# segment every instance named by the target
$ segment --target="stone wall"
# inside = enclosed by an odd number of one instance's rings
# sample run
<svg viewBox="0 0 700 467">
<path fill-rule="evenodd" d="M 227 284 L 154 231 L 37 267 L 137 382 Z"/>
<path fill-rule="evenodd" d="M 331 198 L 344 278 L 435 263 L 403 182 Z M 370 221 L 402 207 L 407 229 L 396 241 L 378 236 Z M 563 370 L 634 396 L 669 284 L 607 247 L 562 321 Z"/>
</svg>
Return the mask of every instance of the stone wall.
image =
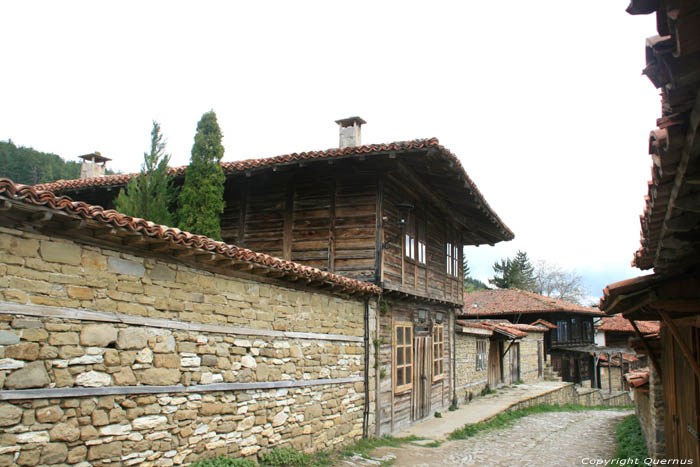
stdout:
<svg viewBox="0 0 700 467">
<path fill-rule="evenodd" d="M 307 288 L 291 289 L 280 283 L 214 274 L 179 262 L 0 227 L 0 390 L 0 465 L 169 465 L 189 463 L 200 456 L 224 454 L 249 456 L 287 443 L 304 450 L 331 448 L 362 436 L 364 400 L 364 302 Z M 370 353 L 370 381 L 374 377 L 373 358 Z M 376 307 L 370 303 L 371 324 Z M 369 425 L 375 417 L 370 410 Z"/>
<path fill-rule="evenodd" d="M 601 389 L 608 390 L 612 385 L 612 391 L 618 391 L 623 390 L 620 367 L 616 366 L 609 367 L 600 365 L 600 383 Z"/>
<path fill-rule="evenodd" d="M 458 332 L 456 340 L 456 379 L 457 397 L 460 402 L 464 401 L 468 401 L 470 392 L 474 398 L 485 388 L 488 383 L 488 360 L 489 336 L 480 335 Z M 485 342 L 486 348 L 486 357 L 483 370 L 477 370 L 476 366 L 477 350 L 477 341 Z"/>
<path fill-rule="evenodd" d="M 656 458 L 664 458 L 665 454 L 664 411 L 663 392 L 660 379 L 654 368 L 650 366 L 648 392 L 635 391 L 635 411 L 640 423 L 646 443 L 649 456 Z"/>
<path fill-rule="evenodd" d="M 520 353 L 520 378 L 522 382 L 527 383 L 535 382 L 541 379 L 538 372 L 540 368 L 538 362 L 539 361 L 538 346 L 543 346 L 543 338 L 544 332 L 528 331 L 528 335 L 519 341 Z M 503 360 L 508 360 L 508 366 L 510 361 L 510 355 L 507 353 Z M 510 382 L 509 377 L 509 369 L 506 374 L 506 380 Z M 543 369 L 544 362 L 542 360 L 541 364 Z"/>
<path fill-rule="evenodd" d="M 508 410 L 514 410 L 531 406 L 543 404 L 555 405 L 576 404 L 588 406 L 630 407 L 631 401 L 628 392 L 620 392 L 609 395 L 596 389 L 592 390 L 578 391 L 574 383 L 563 383 L 561 386 L 550 391 L 516 403 L 509 407 Z"/>
</svg>

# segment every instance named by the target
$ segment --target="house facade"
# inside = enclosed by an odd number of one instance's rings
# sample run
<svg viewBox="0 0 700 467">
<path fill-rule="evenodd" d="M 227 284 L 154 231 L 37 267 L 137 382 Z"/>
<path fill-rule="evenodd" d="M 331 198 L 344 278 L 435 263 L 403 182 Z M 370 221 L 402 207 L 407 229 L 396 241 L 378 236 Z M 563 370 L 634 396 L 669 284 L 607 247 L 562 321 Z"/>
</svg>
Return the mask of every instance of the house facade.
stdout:
<svg viewBox="0 0 700 467">
<path fill-rule="evenodd" d="M 496 289 L 478 291 L 465 295 L 465 305 L 460 317 L 464 319 L 502 319 L 514 324 L 534 324 L 541 325 L 548 330 L 544 334 L 542 345 L 542 353 L 551 363 L 552 367 L 564 381 L 590 385 L 598 377 L 594 359 L 589 352 L 594 344 L 593 319 L 605 315 L 594 308 L 585 307 L 572 303 L 516 289 Z"/>
<path fill-rule="evenodd" d="M 462 308 L 462 246 L 467 245 L 490 244 L 512 239 L 513 235 L 488 205 L 455 156 L 435 139 L 362 146 L 359 139 L 360 118 L 339 120 L 342 147 L 330 150 L 224 163 L 226 208 L 220 219 L 224 242 L 378 286 L 382 291 L 375 322 L 370 325 L 377 329 L 374 343 L 378 372 L 376 382 L 378 412 L 375 435 L 392 433 L 449 405 L 455 395 L 454 351 L 455 311 Z M 120 188 L 128 182 L 130 174 L 60 182 L 39 187 L 110 208 Z M 176 183 L 181 183 L 186 167 L 171 170 Z"/>
</svg>

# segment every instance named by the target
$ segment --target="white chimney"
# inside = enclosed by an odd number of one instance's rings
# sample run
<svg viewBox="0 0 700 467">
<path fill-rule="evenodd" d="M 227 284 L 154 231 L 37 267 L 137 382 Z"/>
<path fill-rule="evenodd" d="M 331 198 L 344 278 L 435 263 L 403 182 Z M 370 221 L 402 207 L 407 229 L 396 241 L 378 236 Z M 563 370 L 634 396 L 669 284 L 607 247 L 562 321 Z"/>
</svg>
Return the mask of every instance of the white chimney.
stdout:
<svg viewBox="0 0 700 467">
<path fill-rule="evenodd" d="M 82 160 L 80 178 L 83 179 L 101 177 L 103 177 L 105 173 L 105 168 L 106 162 L 112 160 L 103 156 L 97 151 L 93 153 L 79 156 Z"/>
<path fill-rule="evenodd" d="M 361 125 L 366 123 L 362 118 L 356 116 L 335 121 L 340 126 L 339 131 L 339 148 L 358 146 L 361 146 Z"/>
</svg>

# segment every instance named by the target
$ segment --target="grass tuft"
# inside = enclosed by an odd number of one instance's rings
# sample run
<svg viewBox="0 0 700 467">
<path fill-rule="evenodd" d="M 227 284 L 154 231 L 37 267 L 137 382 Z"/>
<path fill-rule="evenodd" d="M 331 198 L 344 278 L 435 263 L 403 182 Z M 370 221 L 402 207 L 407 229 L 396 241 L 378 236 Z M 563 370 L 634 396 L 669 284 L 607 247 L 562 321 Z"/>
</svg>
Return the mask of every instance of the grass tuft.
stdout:
<svg viewBox="0 0 700 467">
<path fill-rule="evenodd" d="M 616 430 L 616 435 L 617 447 L 616 458 L 621 460 L 626 459 L 638 459 L 637 463 L 642 463 L 648 456 L 646 445 L 638 418 L 634 415 L 629 415 L 619 424 Z"/>
<path fill-rule="evenodd" d="M 587 406 L 575 404 L 556 405 L 545 404 L 541 404 L 511 411 L 503 412 L 488 420 L 472 424 L 468 424 L 461 428 L 456 430 L 449 435 L 448 439 L 454 440 L 461 439 L 466 439 L 473 436 L 482 431 L 490 431 L 505 428 L 512 425 L 521 418 L 539 413 L 560 412 L 576 412 L 592 410 L 620 410 L 628 407 L 591 406 Z"/>
<path fill-rule="evenodd" d="M 203 459 L 195 462 L 191 464 L 191 467 L 257 467 L 258 464 L 255 461 L 221 456 L 216 458 Z"/>
</svg>

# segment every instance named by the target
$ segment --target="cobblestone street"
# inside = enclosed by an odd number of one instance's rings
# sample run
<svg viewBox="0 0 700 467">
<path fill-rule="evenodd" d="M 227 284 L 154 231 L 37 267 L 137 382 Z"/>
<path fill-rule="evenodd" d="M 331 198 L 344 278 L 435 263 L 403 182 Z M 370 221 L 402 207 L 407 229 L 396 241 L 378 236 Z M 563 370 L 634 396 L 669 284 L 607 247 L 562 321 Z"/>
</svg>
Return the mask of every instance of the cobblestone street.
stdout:
<svg viewBox="0 0 700 467">
<path fill-rule="evenodd" d="M 395 466 L 415 467 L 442 466 L 581 466 L 584 458 L 597 459 L 611 459 L 615 453 L 615 427 L 632 411 L 603 410 L 597 411 L 545 413 L 525 417 L 512 426 L 505 429 L 483 433 L 466 440 L 450 441 L 443 443 L 439 448 L 431 448 L 414 445 L 406 445 L 400 448 L 379 448 L 373 452 L 373 457 L 380 458 L 389 455 L 396 455 Z"/>
</svg>

